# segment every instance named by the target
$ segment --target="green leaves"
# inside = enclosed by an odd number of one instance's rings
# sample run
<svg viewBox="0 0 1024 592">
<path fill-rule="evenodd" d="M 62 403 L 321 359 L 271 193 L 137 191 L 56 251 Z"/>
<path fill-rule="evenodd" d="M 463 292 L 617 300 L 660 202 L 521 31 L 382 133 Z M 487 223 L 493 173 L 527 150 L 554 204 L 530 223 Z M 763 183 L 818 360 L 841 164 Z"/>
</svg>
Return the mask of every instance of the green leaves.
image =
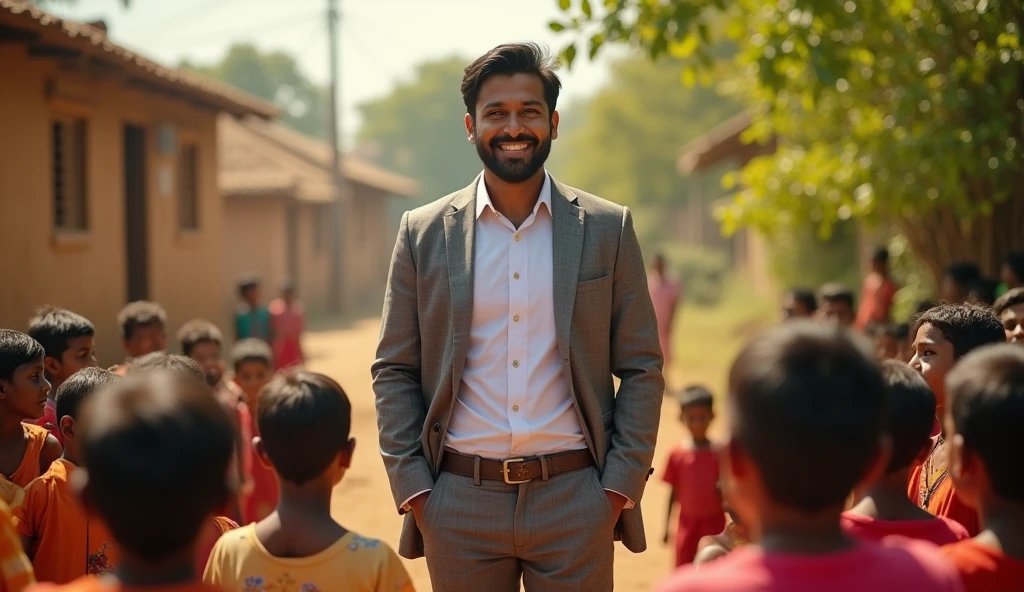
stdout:
<svg viewBox="0 0 1024 592">
<path fill-rule="evenodd" d="M 558 0 L 558 4 L 559 8 L 563 11 L 567 11 L 570 9 L 571 5 L 571 0 Z"/>
</svg>

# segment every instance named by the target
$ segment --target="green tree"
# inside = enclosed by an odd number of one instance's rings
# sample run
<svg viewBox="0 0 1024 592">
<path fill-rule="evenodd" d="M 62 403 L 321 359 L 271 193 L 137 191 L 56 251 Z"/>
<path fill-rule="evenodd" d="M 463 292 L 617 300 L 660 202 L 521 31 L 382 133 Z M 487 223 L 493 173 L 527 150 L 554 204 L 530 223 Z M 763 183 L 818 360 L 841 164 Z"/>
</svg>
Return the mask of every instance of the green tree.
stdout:
<svg viewBox="0 0 1024 592">
<path fill-rule="evenodd" d="M 444 59 L 424 62 L 417 66 L 412 80 L 398 84 L 389 95 L 363 103 L 358 106 L 363 122 L 357 134 L 357 142 L 375 156 L 381 165 L 416 179 L 420 184 L 422 201 L 433 200 L 467 185 L 482 168 L 472 145 L 468 143 L 463 120 L 466 111 L 459 92 L 465 66 L 470 60 L 455 56 Z"/>
<path fill-rule="evenodd" d="M 605 43 L 627 43 L 644 49 L 651 58 L 665 54 L 690 59 L 695 68 L 707 68 L 714 62 L 709 50 L 720 38 L 713 24 L 724 23 L 721 35 L 737 44 L 732 85 L 756 115 L 747 139 L 762 142 L 774 135 L 782 140 L 776 154 L 754 160 L 729 180 L 741 187 L 732 203 L 720 211 L 726 231 L 748 224 L 776 234 L 811 224 L 825 237 L 835 223 L 852 218 L 897 222 L 918 259 L 937 277 L 946 263 L 972 259 L 991 275 L 1007 251 L 1024 248 L 1024 116 L 1024 56 L 1020 44 L 1024 3 L 1002 0 L 893 0 L 889 1 L 833 0 L 559 0 L 570 20 L 551 23 L 552 29 L 578 35 L 562 55 L 571 63 L 583 45 L 593 58 Z"/>
<path fill-rule="evenodd" d="M 263 52 L 250 43 L 231 45 L 221 62 L 211 65 L 198 65 L 185 60 L 180 63 L 181 67 L 230 84 L 261 98 L 274 102 L 282 111 L 281 122 L 301 132 L 320 138 L 325 138 L 328 125 L 326 117 L 327 93 L 325 88 L 310 81 L 300 69 L 294 57 L 281 51 Z"/>
</svg>

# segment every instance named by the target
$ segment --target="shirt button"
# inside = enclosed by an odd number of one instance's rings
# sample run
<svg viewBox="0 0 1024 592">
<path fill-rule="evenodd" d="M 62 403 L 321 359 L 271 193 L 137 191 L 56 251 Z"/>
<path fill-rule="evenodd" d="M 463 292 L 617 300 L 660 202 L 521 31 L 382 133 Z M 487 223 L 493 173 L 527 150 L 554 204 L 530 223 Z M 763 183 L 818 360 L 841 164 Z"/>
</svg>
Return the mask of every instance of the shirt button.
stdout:
<svg viewBox="0 0 1024 592">
<path fill-rule="evenodd" d="M 512 364 L 514 368 L 518 368 L 519 367 L 519 363 L 518 360 L 513 360 Z"/>
<path fill-rule="evenodd" d="M 518 412 L 519 410 L 519 406 L 517 405 L 513 405 L 512 410 L 514 412 Z"/>
<path fill-rule="evenodd" d="M 519 234 L 515 234 L 514 236 L 514 240 L 518 242 L 520 240 L 520 236 Z"/>
<path fill-rule="evenodd" d="M 513 317 L 513 321 L 515 322 L 519 322 L 520 318 L 520 316 L 519 314 L 515 314 Z"/>
<path fill-rule="evenodd" d="M 521 277 L 520 276 L 518 272 L 517 272 L 513 274 L 513 278 L 517 280 Z"/>
</svg>

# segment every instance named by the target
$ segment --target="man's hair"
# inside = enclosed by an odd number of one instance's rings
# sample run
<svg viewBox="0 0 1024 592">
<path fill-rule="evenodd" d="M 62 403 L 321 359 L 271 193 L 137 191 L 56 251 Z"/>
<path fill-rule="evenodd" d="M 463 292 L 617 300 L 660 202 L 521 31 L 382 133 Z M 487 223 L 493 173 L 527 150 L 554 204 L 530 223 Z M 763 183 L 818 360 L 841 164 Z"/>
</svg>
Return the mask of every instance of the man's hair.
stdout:
<svg viewBox="0 0 1024 592">
<path fill-rule="evenodd" d="M 222 333 L 216 325 L 209 321 L 202 319 L 196 319 L 186 323 L 178 330 L 177 337 L 181 345 L 182 353 L 186 356 L 190 356 L 195 346 L 201 343 L 207 342 L 215 344 L 218 348 L 222 345 L 223 339 Z"/>
<path fill-rule="evenodd" d="M 91 367 L 80 370 L 67 379 L 57 390 L 55 397 L 56 411 L 56 416 L 58 423 L 62 417 L 68 416 L 78 420 L 78 411 L 83 401 L 91 394 L 96 392 L 101 388 L 123 378 L 105 369 Z"/>
<path fill-rule="evenodd" d="M 29 321 L 28 334 L 43 346 L 47 356 L 60 360 L 68 346 L 68 340 L 95 335 L 95 329 L 92 323 L 84 317 L 66 309 L 55 307 L 46 307 L 38 311 L 36 315 Z"/>
<path fill-rule="evenodd" d="M 1024 281 L 1024 252 L 1018 251 L 1016 252 L 1012 252 L 1008 254 L 1004 262 L 1013 272 L 1016 277 L 1021 281 Z"/>
<path fill-rule="evenodd" d="M 28 335 L 14 330 L 0 329 L 0 379 L 11 380 L 16 369 L 21 366 L 42 359 L 45 355 L 45 350 L 41 344 Z"/>
<path fill-rule="evenodd" d="M 234 449 L 234 439 L 231 421 L 206 384 L 188 376 L 167 372 L 153 372 L 130 376 L 109 385 L 88 398 L 83 405 L 82 456 L 88 472 L 87 501 L 103 519 L 117 542 L 122 548 L 146 560 L 157 561 L 179 553 L 194 542 L 210 514 L 229 499 L 231 491 L 226 475 Z"/>
<path fill-rule="evenodd" d="M 1024 304 L 1024 287 L 1010 289 L 996 300 L 993 306 L 993 311 L 997 316 L 1001 316 L 1003 312 L 1012 307 L 1017 305 Z"/>
<path fill-rule="evenodd" d="M 945 276 L 949 277 L 956 283 L 966 289 L 970 283 L 981 276 L 980 268 L 976 264 L 968 262 L 960 262 L 947 266 L 944 272 Z"/>
<path fill-rule="evenodd" d="M 259 339 L 253 338 L 241 339 L 233 345 L 231 352 L 231 360 L 233 368 L 236 372 L 240 369 L 241 365 L 247 362 L 260 362 L 264 364 L 269 368 L 273 368 L 273 353 L 267 343 Z"/>
<path fill-rule="evenodd" d="M 767 493 L 776 503 L 808 512 L 816 512 L 831 506 L 840 507 L 876 457 L 884 423 L 884 384 L 880 370 L 865 340 L 838 327 L 797 320 L 775 328 L 754 339 L 734 361 L 729 374 L 729 413 L 735 436 L 760 470 Z"/>
<path fill-rule="evenodd" d="M 1005 342 L 1005 332 L 999 319 L 989 308 L 970 303 L 966 304 L 941 304 L 915 316 L 912 323 L 912 334 L 916 335 L 923 325 L 928 324 L 938 329 L 953 346 L 955 359 L 959 359 L 974 349 L 988 344 Z"/>
<path fill-rule="evenodd" d="M 886 408 L 886 431 L 890 436 L 892 443 L 892 452 L 886 472 L 891 473 L 908 468 L 929 441 L 935 420 L 936 402 L 934 394 L 924 378 L 907 364 L 894 360 L 882 361 L 882 374 L 885 386 Z"/>
<path fill-rule="evenodd" d="M 127 304 L 120 312 L 117 319 L 122 332 L 123 339 L 130 339 L 136 328 L 153 325 L 166 325 L 166 312 L 159 304 L 147 301 L 138 301 Z"/>
<path fill-rule="evenodd" d="M 1023 451 L 1020 431 L 1024 421 L 1024 349 L 1007 343 L 982 347 L 968 355 L 953 368 L 947 378 L 947 388 L 950 412 L 957 432 L 963 437 L 965 450 L 973 450 L 983 459 L 995 495 L 1017 504 L 1024 504 L 1024 473 L 1020 469 L 1020 458 Z"/>
<path fill-rule="evenodd" d="M 197 361 L 182 355 L 170 354 L 164 352 L 153 352 L 130 361 L 128 371 L 129 375 L 155 371 L 164 371 L 191 377 L 205 382 L 205 375 Z"/>
<path fill-rule="evenodd" d="M 259 394 L 257 409 L 257 422 L 267 455 L 283 480 L 301 485 L 321 475 L 347 445 L 351 426 L 351 404 L 342 387 L 332 379 L 324 375 L 302 370 L 294 370 L 275 377 Z"/>
<path fill-rule="evenodd" d="M 996 298 L 995 296 L 999 283 L 997 280 L 985 277 L 979 277 L 970 282 L 967 288 L 969 298 L 978 303 L 987 306 L 992 306 Z"/>
<path fill-rule="evenodd" d="M 889 252 L 887 248 L 883 247 L 877 247 L 872 256 L 872 262 L 887 263 L 889 259 Z"/>
<path fill-rule="evenodd" d="M 695 383 L 684 388 L 680 394 L 679 401 L 682 410 L 699 406 L 705 407 L 710 410 L 713 410 L 714 398 L 712 392 L 706 387 Z"/>
<path fill-rule="evenodd" d="M 476 60 L 466 68 L 461 87 L 461 91 L 467 112 L 475 123 L 476 117 L 476 106 L 480 91 L 487 78 L 496 75 L 510 76 L 521 73 L 537 75 L 542 82 L 545 100 L 549 111 L 549 116 L 554 113 L 561 86 L 561 82 L 555 71 L 557 64 L 542 47 L 534 43 L 511 43 L 497 46 Z"/>
<path fill-rule="evenodd" d="M 829 283 L 822 286 L 819 291 L 820 298 L 825 301 L 830 302 L 846 302 L 852 310 L 854 306 L 854 295 L 851 289 L 846 285 L 839 283 Z"/>
<path fill-rule="evenodd" d="M 788 295 L 796 302 L 801 303 L 812 315 L 818 308 L 817 298 L 812 290 L 804 288 L 796 288 L 789 290 Z"/>
</svg>

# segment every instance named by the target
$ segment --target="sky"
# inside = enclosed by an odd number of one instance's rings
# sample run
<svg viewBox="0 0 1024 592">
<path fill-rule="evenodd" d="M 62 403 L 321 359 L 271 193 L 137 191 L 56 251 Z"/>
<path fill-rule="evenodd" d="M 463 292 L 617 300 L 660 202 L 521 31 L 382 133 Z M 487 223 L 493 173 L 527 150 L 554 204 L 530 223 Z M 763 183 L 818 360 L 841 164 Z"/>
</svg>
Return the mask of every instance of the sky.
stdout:
<svg viewBox="0 0 1024 592">
<path fill-rule="evenodd" d="M 343 136 L 349 141 L 359 122 L 355 104 L 389 94 L 398 81 L 412 79 L 415 63 L 456 54 L 474 58 L 501 42 L 535 40 L 557 52 L 569 39 L 550 31 L 546 23 L 561 16 L 556 0 L 337 0 L 341 13 L 340 74 Z M 306 75 L 317 82 L 326 82 L 329 70 L 326 24 L 326 0 L 131 0 L 127 10 L 120 0 L 48 1 L 46 9 L 71 20 L 105 20 L 111 40 L 168 66 L 177 65 L 183 57 L 200 64 L 217 62 L 233 43 L 249 42 L 264 50 L 284 50 L 295 56 Z M 563 118 L 572 115 L 564 107 L 597 91 L 607 80 L 607 55 L 592 63 L 580 58 L 570 71 L 562 70 L 563 92 L 559 102 Z"/>
</svg>

